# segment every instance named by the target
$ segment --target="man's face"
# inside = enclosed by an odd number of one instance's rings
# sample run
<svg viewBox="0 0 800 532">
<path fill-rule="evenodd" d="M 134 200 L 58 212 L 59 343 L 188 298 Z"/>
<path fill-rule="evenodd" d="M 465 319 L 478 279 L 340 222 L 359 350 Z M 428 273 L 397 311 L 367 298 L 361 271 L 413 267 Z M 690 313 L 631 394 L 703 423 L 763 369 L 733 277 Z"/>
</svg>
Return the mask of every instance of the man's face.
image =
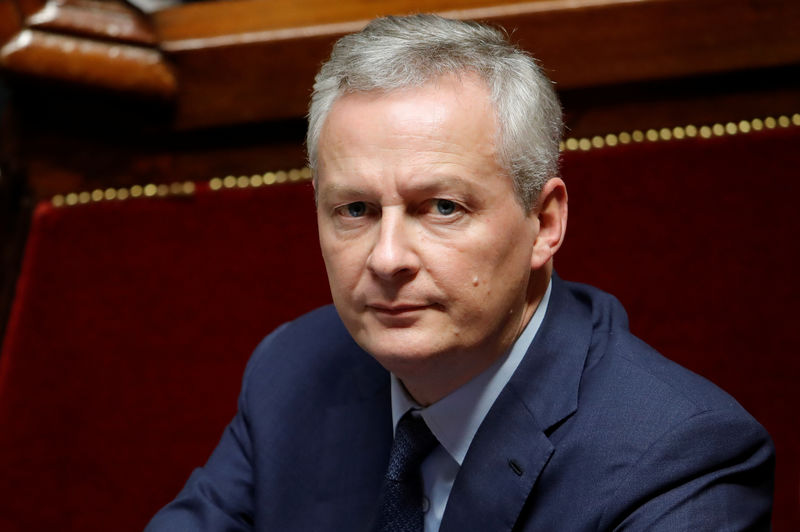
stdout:
<svg viewBox="0 0 800 532">
<path fill-rule="evenodd" d="M 403 380 L 445 367 L 454 375 L 475 376 L 509 348 L 534 310 L 525 302 L 538 223 L 535 214 L 527 215 L 515 197 L 512 181 L 497 161 L 495 114 L 484 85 L 471 75 L 444 77 L 421 87 L 388 93 L 357 93 L 344 96 L 333 105 L 320 137 L 317 191 L 319 237 L 335 305 L 348 331 L 362 347 Z"/>
</svg>

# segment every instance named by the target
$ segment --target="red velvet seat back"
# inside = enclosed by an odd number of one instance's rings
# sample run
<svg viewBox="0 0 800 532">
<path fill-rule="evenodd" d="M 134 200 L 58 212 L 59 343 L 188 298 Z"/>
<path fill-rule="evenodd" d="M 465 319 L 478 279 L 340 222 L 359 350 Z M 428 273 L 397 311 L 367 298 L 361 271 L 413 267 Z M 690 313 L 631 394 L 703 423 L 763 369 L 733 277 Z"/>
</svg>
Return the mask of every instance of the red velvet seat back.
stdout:
<svg viewBox="0 0 800 532">
<path fill-rule="evenodd" d="M 243 366 L 256 343 L 277 324 L 330 300 L 317 240 L 311 186 L 307 183 L 215 190 L 201 183 L 193 195 L 107 201 L 57 208 L 44 201 L 35 213 L 12 314 L 0 359 L 0 530 L 141 530 L 151 514 L 177 493 L 193 467 L 204 461 L 233 412 Z M 772 433 L 778 450 L 775 530 L 790 531 L 800 524 L 800 425 L 797 420 L 800 343 L 794 330 L 800 287 L 795 273 L 800 229 L 795 207 L 800 156 L 799 126 L 734 136 L 637 144 L 565 153 L 563 169 L 571 197 L 568 237 L 555 265 L 563 278 L 592 283 L 617 295 L 630 312 L 632 330 L 671 358 L 707 376 L 735 395 Z"/>
</svg>

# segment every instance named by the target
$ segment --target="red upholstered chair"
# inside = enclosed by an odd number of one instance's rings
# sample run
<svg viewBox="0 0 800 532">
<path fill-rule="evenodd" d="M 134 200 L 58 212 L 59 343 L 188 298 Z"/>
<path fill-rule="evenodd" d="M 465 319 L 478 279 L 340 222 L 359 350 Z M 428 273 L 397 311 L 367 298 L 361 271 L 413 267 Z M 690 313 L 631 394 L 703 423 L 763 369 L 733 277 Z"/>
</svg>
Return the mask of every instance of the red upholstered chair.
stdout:
<svg viewBox="0 0 800 532">
<path fill-rule="evenodd" d="M 193 192 L 56 207 L 45 201 L 36 208 L 0 364 L 0 530 L 142 530 L 150 515 L 177 493 L 193 467 L 202 464 L 235 411 L 240 380 L 247 358 L 260 339 L 278 324 L 331 300 L 318 245 L 312 187 L 306 182 L 257 188 L 211 190 L 207 184 L 198 184 Z"/>
<path fill-rule="evenodd" d="M 260 178 L 229 188 L 218 182 L 146 190 L 153 196 L 129 197 L 140 189 L 115 191 L 100 201 L 76 195 L 43 202 L 36 209 L 0 361 L 0 531 L 141 530 L 151 514 L 178 491 L 194 466 L 202 464 L 234 410 L 240 377 L 251 349 L 277 324 L 330 300 L 317 242 L 312 191 L 307 181 L 263 186 Z M 661 132 L 657 142 L 617 135 L 591 141 L 569 141 L 562 165 L 570 193 L 570 228 L 555 266 L 564 278 L 592 283 L 617 295 L 630 312 L 632 330 L 671 358 L 709 377 L 738 398 L 773 434 L 778 452 L 775 531 L 797 530 L 800 525 L 800 425 L 797 421 L 800 340 L 795 325 L 800 294 L 796 271 L 800 225 L 797 214 L 800 131 L 797 115 L 787 128 L 759 121 L 729 126 L 730 133 L 703 138 L 699 131 L 685 128 Z"/>
</svg>

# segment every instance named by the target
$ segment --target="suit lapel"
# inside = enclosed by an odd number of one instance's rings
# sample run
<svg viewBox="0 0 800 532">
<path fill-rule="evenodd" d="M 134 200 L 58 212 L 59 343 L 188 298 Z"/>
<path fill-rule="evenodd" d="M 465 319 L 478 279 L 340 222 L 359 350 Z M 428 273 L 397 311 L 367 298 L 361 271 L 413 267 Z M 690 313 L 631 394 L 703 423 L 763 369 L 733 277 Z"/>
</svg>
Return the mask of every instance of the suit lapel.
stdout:
<svg viewBox="0 0 800 532">
<path fill-rule="evenodd" d="M 554 274 L 552 291 L 545 318 L 525 357 L 487 415 L 475 436 L 457 477 L 449 498 L 440 530 L 444 532 L 467 530 L 512 530 L 530 493 L 553 453 L 557 451 L 548 437 L 550 430 L 575 412 L 578 405 L 578 390 L 592 335 L 591 310 L 576 300 L 561 280 Z"/>
<path fill-rule="evenodd" d="M 499 416 L 489 415 L 477 433 L 458 475 L 448 502 L 440 530 L 444 532 L 454 532 L 466 530 L 489 530 L 496 531 L 511 530 L 530 492 L 553 452 L 553 446 L 541 431 L 537 429 L 535 421 L 522 402 L 515 398 L 509 400 L 509 394 L 502 394 L 496 405 L 502 401 L 504 410 L 513 423 L 507 423 Z"/>
</svg>

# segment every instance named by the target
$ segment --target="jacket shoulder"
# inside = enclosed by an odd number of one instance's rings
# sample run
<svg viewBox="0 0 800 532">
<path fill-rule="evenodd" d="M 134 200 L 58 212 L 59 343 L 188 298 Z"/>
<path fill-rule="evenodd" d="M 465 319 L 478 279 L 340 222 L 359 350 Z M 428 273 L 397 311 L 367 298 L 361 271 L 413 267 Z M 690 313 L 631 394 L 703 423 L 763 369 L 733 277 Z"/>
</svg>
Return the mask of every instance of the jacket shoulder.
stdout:
<svg viewBox="0 0 800 532">
<path fill-rule="evenodd" d="M 598 510 L 600 529 L 610 529 L 625 525 L 647 528 L 661 518 L 664 528 L 708 530 L 733 526 L 737 519 L 750 524 L 768 522 L 775 449 L 766 431 L 733 397 L 705 378 L 666 358 L 629 331 L 626 313 L 616 298 L 595 288 L 566 282 L 575 304 L 584 307 L 592 322 L 591 340 L 579 385 L 578 406 L 573 416 L 551 434 L 556 450 L 550 470 L 553 483 L 571 494 L 581 505 Z M 720 514 L 720 508 L 735 500 L 741 501 L 739 507 L 708 526 L 707 515 Z M 576 486 L 591 486 L 591 492 L 574 491 Z"/>
</svg>

